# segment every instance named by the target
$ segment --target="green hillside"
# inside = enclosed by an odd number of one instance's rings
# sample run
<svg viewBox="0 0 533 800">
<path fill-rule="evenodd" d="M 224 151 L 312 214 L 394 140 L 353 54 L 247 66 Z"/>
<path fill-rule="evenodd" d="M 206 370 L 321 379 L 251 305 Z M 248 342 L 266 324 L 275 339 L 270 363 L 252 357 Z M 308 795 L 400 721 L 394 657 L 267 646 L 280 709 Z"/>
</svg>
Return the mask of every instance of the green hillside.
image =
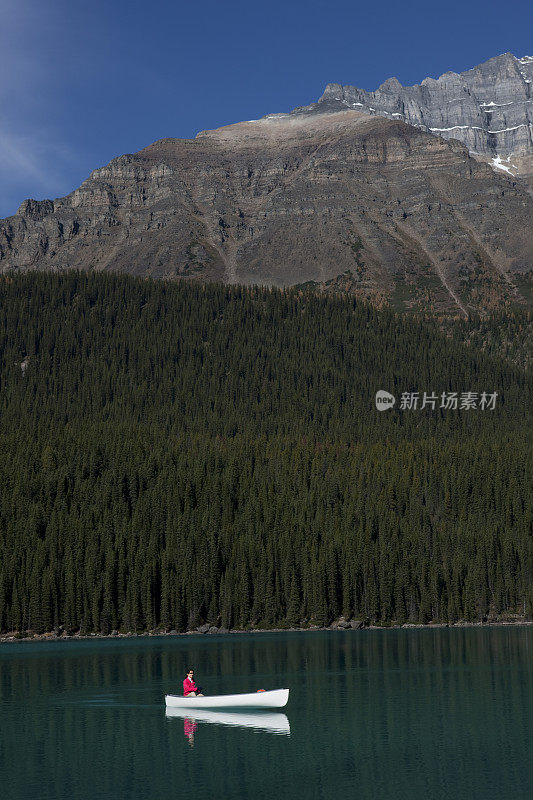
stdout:
<svg viewBox="0 0 533 800">
<path fill-rule="evenodd" d="M 459 322 L 442 333 L 437 323 L 376 309 L 350 297 L 141 280 L 114 275 L 29 273 L 0 279 L 0 630 L 43 631 L 63 626 L 81 632 L 162 628 L 184 630 L 206 622 L 225 627 L 327 624 L 341 614 L 375 623 L 475 620 L 533 613 L 532 493 L 528 490 L 531 461 L 530 379 L 508 355 L 512 332 L 525 329 L 525 317 L 509 315 L 496 325 Z M 440 409 L 442 392 L 498 393 L 494 409 Z M 400 409 L 403 392 L 435 393 L 435 408 Z M 377 412 L 373 397 L 382 388 L 398 398 L 392 411 Z"/>
</svg>

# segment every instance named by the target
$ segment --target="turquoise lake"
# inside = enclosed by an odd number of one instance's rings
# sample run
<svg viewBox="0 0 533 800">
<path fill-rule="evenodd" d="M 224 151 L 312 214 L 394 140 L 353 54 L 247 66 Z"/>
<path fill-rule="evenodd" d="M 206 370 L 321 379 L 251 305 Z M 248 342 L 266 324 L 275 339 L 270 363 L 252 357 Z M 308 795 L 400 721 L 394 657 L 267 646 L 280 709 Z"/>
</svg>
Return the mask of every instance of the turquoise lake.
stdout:
<svg viewBox="0 0 533 800">
<path fill-rule="evenodd" d="M 4 644 L 0 648 L 0 794 L 3 800 L 147 800 L 227 798 L 401 800 L 520 800 L 533 797 L 533 627 L 496 627 L 490 628 L 418 629 L 140 638 Z M 197 682 L 212 694 L 285 687 L 291 690 L 289 705 L 281 713 L 230 715 L 207 720 L 165 716 L 164 693 L 179 693 L 187 666 L 194 665 Z"/>
</svg>

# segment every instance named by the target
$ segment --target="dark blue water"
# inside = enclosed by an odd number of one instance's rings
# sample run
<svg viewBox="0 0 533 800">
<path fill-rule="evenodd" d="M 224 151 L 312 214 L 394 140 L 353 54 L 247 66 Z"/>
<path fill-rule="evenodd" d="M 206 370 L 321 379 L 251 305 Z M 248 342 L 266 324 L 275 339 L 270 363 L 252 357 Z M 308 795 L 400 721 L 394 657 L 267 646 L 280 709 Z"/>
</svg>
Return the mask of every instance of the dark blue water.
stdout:
<svg viewBox="0 0 533 800">
<path fill-rule="evenodd" d="M 81 800 L 247 798 L 395 800 L 459 800 L 521 800 L 533 796 L 533 628 L 454 629 L 327 632 L 7 644 L 0 647 L 0 795 L 3 800 Z M 287 709 L 273 717 L 221 717 L 213 720 L 166 718 L 163 695 L 179 691 L 188 664 L 195 666 L 197 678 L 212 694 L 288 686 L 292 691 Z"/>
</svg>

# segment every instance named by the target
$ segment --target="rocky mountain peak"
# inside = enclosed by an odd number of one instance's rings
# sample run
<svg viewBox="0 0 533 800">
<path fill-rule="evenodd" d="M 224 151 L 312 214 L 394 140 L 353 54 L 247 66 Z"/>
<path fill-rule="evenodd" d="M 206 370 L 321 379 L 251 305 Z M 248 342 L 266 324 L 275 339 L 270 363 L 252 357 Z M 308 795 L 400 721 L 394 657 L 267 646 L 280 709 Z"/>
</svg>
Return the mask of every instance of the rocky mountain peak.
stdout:
<svg viewBox="0 0 533 800">
<path fill-rule="evenodd" d="M 203 132 L 192 140 L 164 138 L 136 153 L 124 155 L 99 168 L 68 196 L 54 200 L 25 200 L 16 214 L 0 222 L 0 272 L 35 269 L 54 270 L 78 269 L 123 271 L 146 276 L 251 284 L 312 286 L 316 291 L 348 292 L 402 309 L 416 309 L 466 315 L 528 303 L 533 262 L 533 199 L 515 177 L 515 167 L 526 164 L 530 151 L 529 95 L 533 58 L 505 54 L 463 74 L 450 73 L 408 88 L 392 77 L 370 94 L 354 87 L 330 84 L 320 101 L 308 107 Z M 482 160 L 490 160 L 498 170 L 490 169 Z"/>
<path fill-rule="evenodd" d="M 339 105 L 335 113 L 276 114 L 206 132 L 192 140 L 163 139 L 134 154 L 125 155 L 96 170 L 69 196 L 53 201 L 25 201 L 16 215 L 0 222 L 0 270 L 63 269 L 115 270 L 156 277 L 220 280 L 230 283 L 315 286 L 327 292 L 349 291 L 379 303 L 390 302 L 399 309 L 430 308 L 461 314 L 525 302 L 526 281 L 533 262 L 532 244 L 528 224 L 533 216 L 533 199 L 507 177 L 474 160 L 460 142 L 435 136 L 403 122 Z"/>
<path fill-rule="evenodd" d="M 387 79 L 376 91 L 369 92 L 350 85 L 328 84 L 320 100 L 305 110 L 309 113 L 327 113 L 343 106 L 392 119 L 400 119 L 423 130 L 448 139 L 454 138 L 463 142 L 475 157 L 490 163 L 494 168 L 513 176 L 522 178 L 533 187 L 533 56 L 517 57 L 510 53 L 504 53 L 462 73 L 449 71 L 437 78 L 427 77 L 418 85 L 403 87 L 396 78 Z"/>
<path fill-rule="evenodd" d="M 396 77 L 392 77 L 383 82 L 379 88 L 379 91 L 385 92 L 388 91 L 394 92 L 402 89 L 402 85 Z"/>
</svg>

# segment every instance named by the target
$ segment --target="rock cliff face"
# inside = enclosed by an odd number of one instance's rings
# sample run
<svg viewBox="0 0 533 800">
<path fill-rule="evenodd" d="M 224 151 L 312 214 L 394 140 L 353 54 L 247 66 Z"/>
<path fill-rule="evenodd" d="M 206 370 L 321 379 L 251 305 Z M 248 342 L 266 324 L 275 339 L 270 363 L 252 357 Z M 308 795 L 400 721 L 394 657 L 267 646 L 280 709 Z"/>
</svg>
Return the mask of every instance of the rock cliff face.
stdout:
<svg viewBox="0 0 533 800">
<path fill-rule="evenodd" d="M 533 57 L 516 58 L 509 52 L 459 74 L 449 71 L 437 79 L 427 78 L 419 85 L 404 88 L 395 77 L 388 79 L 375 92 L 367 92 L 352 86 L 329 84 L 318 103 L 296 110 L 299 112 L 322 113 L 348 107 L 367 113 L 400 120 L 448 139 L 455 138 L 464 143 L 472 154 L 489 161 L 492 166 L 511 175 L 522 176 L 533 186 Z"/>
<path fill-rule="evenodd" d="M 533 264 L 533 244 L 530 227 L 533 216 L 533 200 L 518 183 L 470 157 L 462 143 L 434 136 L 403 122 L 345 109 L 337 113 L 277 115 L 204 133 L 193 140 L 164 139 L 133 155 L 125 155 L 96 171 L 72 194 L 56 201 L 25 201 L 15 215 L 0 222 L 0 270 L 69 268 L 124 271 L 144 275 L 278 285 L 313 283 L 389 301 L 399 308 L 429 307 L 461 313 L 524 300 L 524 284 Z"/>
</svg>

